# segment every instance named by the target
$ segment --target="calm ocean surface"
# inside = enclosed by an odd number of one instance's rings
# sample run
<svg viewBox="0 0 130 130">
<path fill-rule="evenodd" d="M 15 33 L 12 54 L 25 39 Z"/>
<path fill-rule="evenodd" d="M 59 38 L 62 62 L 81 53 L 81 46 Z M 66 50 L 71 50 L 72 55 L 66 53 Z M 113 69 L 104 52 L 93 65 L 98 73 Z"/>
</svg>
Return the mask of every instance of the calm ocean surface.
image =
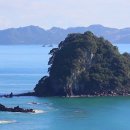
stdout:
<svg viewBox="0 0 130 130">
<path fill-rule="evenodd" d="M 26 97 L 21 97 L 17 98 L 11 98 L 13 99 L 5 98 L 0 98 L 0 103 L 1 103 L 7 106 L 15 106 L 19 105 L 20 107 L 27 108 L 32 108 L 38 110 L 42 110 L 35 114 L 13 113 L 5 112 L 0 112 L 0 130 L 130 130 L 130 97 L 111 97 L 77 98 L 48 98 Z M 50 47 L 32 46 L 0 46 L 0 93 L 8 93 L 12 92 L 17 93 L 32 91 L 38 81 L 43 75 L 47 74 L 47 70 L 48 66 L 47 64 L 49 57 L 48 53 L 51 48 Z M 126 51 L 130 53 L 130 44 L 119 44 L 118 46 L 121 53 Z M 37 105 L 32 105 L 31 102 L 37 102 Z"/>
</svg>

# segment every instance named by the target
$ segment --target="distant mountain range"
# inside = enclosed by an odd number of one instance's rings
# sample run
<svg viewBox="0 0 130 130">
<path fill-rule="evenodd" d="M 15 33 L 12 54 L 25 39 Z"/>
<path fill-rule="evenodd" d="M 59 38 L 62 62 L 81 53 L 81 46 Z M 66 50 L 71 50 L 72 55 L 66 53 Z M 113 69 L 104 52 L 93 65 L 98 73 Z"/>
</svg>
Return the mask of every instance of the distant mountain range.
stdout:
<svg viewBox="0 0 130 130">
<path fill-rule="evenodd" d="M 99 36 L 103 36 L 106 40 L 107 39 L 116 44 L 123 43 L 130 43 L 130 28 L 119 29 L 113 28 L 105 27 L 101 25 L 90 25 L 92 26 L 84 27 L 74 27 L 66 29 L 58 28 L 59 27 L 54 27 L 48 30 L 46 30 L 37 26 L 31 26 L 16 28 L 11 28 L 3 30 L 0 30 L 0 45 L 22 45 L 20 44 L 27 45 L 33 45 L 31 44 L 40 45 L 48 45 L 59 44 L 60 42 L 60 41 L 64 40 L 67 35 L 71 33 L 82 33 L 86 31 L 92 31 L 95 35 Z"/>
</svg>

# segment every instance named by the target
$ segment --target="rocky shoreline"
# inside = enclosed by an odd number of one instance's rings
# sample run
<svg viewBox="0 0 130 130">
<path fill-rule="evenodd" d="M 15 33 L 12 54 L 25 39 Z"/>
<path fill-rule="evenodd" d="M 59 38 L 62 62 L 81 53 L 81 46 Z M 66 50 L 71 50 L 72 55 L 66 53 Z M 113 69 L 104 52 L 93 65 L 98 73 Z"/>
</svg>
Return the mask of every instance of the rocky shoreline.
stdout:
<svg viewBox="0 0 130 130">
<path fill-rule="evenodd" d="M 23 93 L 17 94 L 13 94 L 12 92 L 9 94 L 4 94 L 0 95 L 0 98 L 9 98 L 23 96 L 36 96 L 34 92 Z"/>
<path fill-rule="evenodd" d="M 97 94 L 93 95 L 78 95 L 66 96 L 68 98 L 74 98 L 83 97 L 87 98 L 96 97 L 111 97 L 124 96 L 130 96 L 130 94 L 126 94 L 124 93 L 122 94 L 99 94 L 95 95 Z"/>
<path fill-rule="evenodd" d="M 25 109 L 21 108 L 18 106 L 17 106 L 13 108 L 5 107 L 4 105 L 0 104 L 0 111 L 7 112 L 16 112 L 29 113 L 34 113 L 36 112 L 32 109 Z"/>
<path fill-rule="evenodd" d="M 130 92 L 123 92 L 117 93 L 112 91 L 107 93 L 101 92 L 103 93 L 98 93 L 83 95 L 74 95 L 68 96 L 70 95 L 64 96 L 49 96 L 52 97 L 64 97 L 69 98 L 84 97 L 88 98 L 91 97 L 107 97 L 111 96 L 109 97 L 114 96 L 130 96 Z M 35 94 L 37 93 L 33 92 L 28 92 L 28 93 L 14 94 L 8 94 L 0 95 L 1 98 L 4 98 L 2 97 L 6 98 L 21 97 L 25 96 L 29 96 L 44 97 L 48 97 L 46 96 L 40 96 Z"/>
</svg>

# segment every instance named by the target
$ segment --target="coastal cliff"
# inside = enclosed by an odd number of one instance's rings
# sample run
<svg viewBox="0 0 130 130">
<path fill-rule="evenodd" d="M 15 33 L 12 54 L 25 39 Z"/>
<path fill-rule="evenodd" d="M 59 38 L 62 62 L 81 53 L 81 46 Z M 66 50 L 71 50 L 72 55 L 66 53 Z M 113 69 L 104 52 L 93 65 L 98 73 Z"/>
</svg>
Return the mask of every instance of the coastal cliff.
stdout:
<svg viewBox="0 0 130 130">
<path fill-rule="evenodd" d="M 130 92 L 130 56 L 128 53 L 120 54 L 117 47 L 113 46 L 110 42 L 101 37 L 96 37 L 93 33 L 89 32 L 85 32 L 84 34 L 77 33 L 68 35 L 66 39 L 59 44 L 58 48 L 55 48 L 50 51 L 51 57 L 48 63 L 50 66 L 48 70 L 49 74 L 49 76 L 45 76 L 41 79 L 40 79 L 38 83 L 34 89 L 36 96 L 70 96 L 105 95 L 128 95 Z"/>
</svg>

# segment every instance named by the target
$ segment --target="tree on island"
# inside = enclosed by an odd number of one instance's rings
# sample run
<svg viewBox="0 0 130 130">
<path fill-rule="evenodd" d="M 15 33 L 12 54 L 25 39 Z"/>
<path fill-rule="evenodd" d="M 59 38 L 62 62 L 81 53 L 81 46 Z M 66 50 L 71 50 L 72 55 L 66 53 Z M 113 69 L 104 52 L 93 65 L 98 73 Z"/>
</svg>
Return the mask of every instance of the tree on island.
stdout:
<svg viewBox="0 0 130 130">
<path fill-rule="evenodd" d="M 66 39 L 59 44 L 58 48 L 55 48 L 50 51 L 51 57 L 48 63 L 50 66 L 48 70 L 49 74 L 49 76 L 44 76 L 38 83 L 34 89 L 37 96 L 71 96 L 92 95 L 121 95 L 125 94 L 126 95 L 130 93 L 130 56 L 128 53 L 120 54 L 117 47 L 113 46 L 110 42 L 106 40 L 102 37 L 98 37 L 93 34 L 94 33 L 88 32 L 83 33 L 85 34 L 69 34 Z"/>
</svg>

